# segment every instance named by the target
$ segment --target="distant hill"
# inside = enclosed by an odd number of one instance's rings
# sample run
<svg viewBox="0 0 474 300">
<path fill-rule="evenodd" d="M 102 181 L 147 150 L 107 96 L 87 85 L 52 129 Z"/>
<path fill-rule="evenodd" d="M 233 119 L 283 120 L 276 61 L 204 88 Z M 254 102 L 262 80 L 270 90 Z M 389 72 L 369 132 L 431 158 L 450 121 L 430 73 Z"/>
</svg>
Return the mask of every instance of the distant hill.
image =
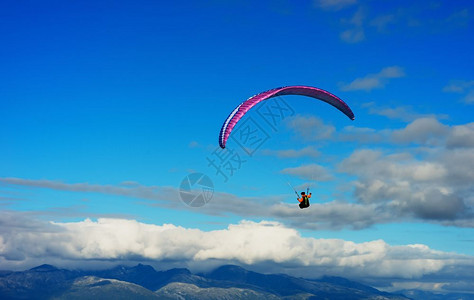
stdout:
<svg viewBox="0 0 474 300">
<path fill-rule="evenodd" d="M 405 295 L 414 300 L 428 300 L 426 299 L 433 300 L 474 300 L 474 294 L 462 293 L 437 293 L 425 291 L 415 290 L 404 290 L 398 292 L 401 293 Z"/>
<path fill-rule="evenodd" d="M 130 299 L 159 299 L 159 296 L 153 292 L 141 286 L 132 283 L 111 279 L 104 279 L 92 276 L 84 276 L 75 279 L 69 287 L 57 295 L 51 297 L 51 299 L 58 300 L 92 299 L 98 300 L 103 299 L 125 300 Z"/>
<path fill-rule="evenodd" d="M 173 269 L 165 271 L 156 271 L 153 267 L 140 264 L 134 267 L 118 266 L 111 269 L 96 271 L 75 271 L 60 269 L 50 265 L 42 265 L 22 272 L 0 271 L 0 299 L 137 299 L 193 299 L 197 300 L 212 299 L 340 299 L 350 300 L 354 299 L 411 299 L 404 296 L 383 292 L 371 287 L 344 278 L 334 277 L 325 277 L 318 280 L 312 280 L 294 277 L 282 274 L 263 274 L 250 271 L 235 265 L 225 265 L 205 274 L 192 274 L 188 269 Z"/>
</svg>

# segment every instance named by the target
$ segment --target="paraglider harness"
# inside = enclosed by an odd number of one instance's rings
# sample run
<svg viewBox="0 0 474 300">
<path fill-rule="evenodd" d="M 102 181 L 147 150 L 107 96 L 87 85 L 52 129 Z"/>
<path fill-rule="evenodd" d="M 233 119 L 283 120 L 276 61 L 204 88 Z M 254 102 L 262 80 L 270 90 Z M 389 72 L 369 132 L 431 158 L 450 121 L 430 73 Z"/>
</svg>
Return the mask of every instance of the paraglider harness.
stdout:
<svg viewBox="0 0 474 300">
<path fill-rule="evenodd" d="M 309 200 L 309 196 L 303 192 L 301 194 L 302 201 L 299 204 L 299 206 L 301 209 L 306 208 L 310 206 Z M 309 189 L 308 190 L 309 192 Z"/>
<path fill-rule="evenodd" d="M 302 201 L 300 201 L 300 197 L 299 193 L 296 191 L 289 181 L 287 181 L 288 184 L 293 190 L 297 196 L 297 200 L 301 202 L 299 204 L 299 206 L 301 209 L 306 208 L 310 206 L 309 199 L 311 196 L 311 192 L 310 194 L 309 191 L 309 186 L 307 189 L 306 194 L 303 192 L 301 193 Z M 309 197 L 308 194 L 309 193 Z"/>
</svg>

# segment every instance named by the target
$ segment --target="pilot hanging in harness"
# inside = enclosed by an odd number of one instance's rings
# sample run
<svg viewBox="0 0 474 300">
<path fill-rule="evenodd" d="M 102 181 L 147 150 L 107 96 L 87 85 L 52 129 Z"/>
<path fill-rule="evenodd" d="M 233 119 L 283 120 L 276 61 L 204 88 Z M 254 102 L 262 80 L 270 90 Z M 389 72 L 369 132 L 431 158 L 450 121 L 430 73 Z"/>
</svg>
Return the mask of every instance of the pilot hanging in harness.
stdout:
<svg viewBox="0 0 474 300">
<path fill-rule="evenodd" d="M 312 194 L 310 193 L 309 192 L 309 185 L 306 192 L 301 192 L 301 197 L 300 199 L 300 194 L 296 191 L 289 181 L 288 180 L 288 184 L 293 190 L 297 196 L 297 200 L 301 203 L 298 204 L 301 209 L 306 208 L 310 206 L 309 199 L 309 197 L 310 199 Z"/>
<path fill-rule="evenodd" d="M 309 195 L 305 194 L 305 192 L 301 192 L 301 198 L 297 198 L 297 199 L 300 203 L 299 202 L 299 206 L 301 209 L 306 208 L 310 206 L 309 199 L 310 198 L 311 198 L 312 193 L 309 193 Z M 309 190 L 308 188 L 308 190 L 307 193 Z"/>
</svg>

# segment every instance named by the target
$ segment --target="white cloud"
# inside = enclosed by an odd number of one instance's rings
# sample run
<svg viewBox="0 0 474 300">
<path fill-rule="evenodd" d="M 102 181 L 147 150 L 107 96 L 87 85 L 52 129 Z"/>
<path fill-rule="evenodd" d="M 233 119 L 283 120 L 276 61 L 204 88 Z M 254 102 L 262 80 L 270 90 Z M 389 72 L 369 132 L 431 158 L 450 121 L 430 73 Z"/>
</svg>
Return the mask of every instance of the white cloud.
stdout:
<svg viewBox="0 0 474 300">
<path fill-rule="evenodd" d="M 304 179 L 310 180 L 316 177 L 318 181 L 328 181 L 333 178 L 329 172 L 326 168 L 320 165 L 316 164 L 307 164 L 309 165 L 304 165 L 297 167 L 290 168 L 286 168 L 281 171 L 282 174 L 286 174 L 290 175 L 297 176 Z"/>
<path fill-rule="evenodd" d="M 447 138 L 446 145 L 449 148 L 474 148 L 474 122 L 463 125 L 453 126 Z"/>
<path fill-rule="evenodd" d="M 448 175 L 446 177 L 446 182 L 456 188 L 463 187 L 473 187 L 471 182 L 474 182 L 474 151 L 469 148 L 455 148 L 444 152 L 435 158 L 443 164 L 448 171 Z"/>
<path fill-rule="evenodd" d="M 315 0 L 314 3 L 316 7 L 319 7 L 326 10 L 340 10 L 351 6 L 357 3 L 357 0 Z"/>
<path fill-rule="evenodd" d="M 276 150 L 262 150 L 261 154 L 276 156 L 280 158 L 292 158 L 309 157 L 314 158 L 320 156 L 321 154 L 318 150 L 311 146 L 309 146 L 299 149 L 294 149 L 280 150 L 274 151 Z"/>
<path fill-rule="evenodd" d="M 439 143 L 449 132 L 448 126 L 444 125 L 437 120 L 433 118 L 420 118 L 407 125 L 405 128 L 393 131 L 392 136 L 393 140 L 397 142 L 406 143 L 414 143 L 425 144 L 430 145 Z"/>
<path fill-rule="evenodd" d="M 453 80 L 447 85 L 443 88 L 443 92 L 451 93 L 455 93 L 459 94 L 463 96 L 462 101 L 465 103 L 469 104 L 473 104 L 474 102 L 474 80 L 466 81 L 468 80 Z"/>
<path fill-rule="evenodd" d="M 474 145 L 474 127 L 472 123 L 454 126 L 445 125 L 432 118 L 423 118 L 414 121 L 405 128 L 392 132 L 392 140 L 398 143 L 413 144 L 421 147 L 404 150 L 409 152 L 398 152 L 392 149 L 386 152 L 364 149 L 355 152 L 340 165 L 340 171 L 347 172 L 356 176 L 354 197 L 364 204 L 377 203 L 379 211 L 389 210 L 396 213 L 399 219 L 413 217 L 417 219 L 434 221 L 447 226 L 473 227 L 474 205 L 472 183 L 474 179 L 474 155 L 472 149 Z"/>
<path fill-rule="evenodd" d="M 342 141 L 348 141 L 357 142 L 361 144 L 375 143 L 379 143 L 387 140 L 389 135 L 392 133 L 388 130 L 376 130 L 372 128 L 362 127 L 350 126 L 345 127 L 338 133 L 338 139 Z"/>
<path fill-rule="evenodd" d="M 395 107 L 397 108 L 393 108 L 375 109 L 370 109 L 372 113 L 380 115 L 385 116 L 391 119 L 401 119 L 406 121 L 407 119 L 411 121 L 412 121 L 418 117 L 413 117 L 413 113 L 409 112 L 407 108 L 405 107 Z"/>
<path fill-rule="evenodd" d="M 356 27 L 354 28 L 348 29 L 341 32 L 340 36 L 341 40 L 342 40 L 348 43 L 357 43 L 362 41 L 365 40 L 365 35 L 364 31 L 362 27 Z"/>
<path fill-rule="evenodd" d="M 378 76 L 384 78 L 397 78 L 405 76 L 403 69 L 397 66 L 390 66 L 392 67 L 387 67 L 381 70 L 381 72 L 379 72 Z"/>
<path fill-rule="evenodd" d="M 459 80 L 457 81 L 451 81 L 451 83 L 445 86 L 443 89 L 444 92 L 459 93 L 463 93 L 470 89 L 474 87 L 474 80 L 470 81 L 463 81 Z"/>
<path fill-rule="evenodd" d="M 332 184 L 342 184 L 330 195 L 323 195 L 328 203 L 321 203 L 321 199 L 312 199 L 311 209 L 302 213 L 296 203 L 290 203 L 295 199 L 290 188 L 287 194 L 269 195 L 263 199 L 254 197 L 240 197 L 236 195 L 216 191 L 210 204 L 192 212 L 219 217 L 232 215 L 244 218 L 266 218 L 279 221 L 295 227 L 315 230 L 324 229 L 340 230 L 344 228 L 361 229 L 382 223 L 400 222 L 405 220 L 435 223 L 447 226 L 474 227 L 474 201 L 472 184 L 474 176 L 474 123 L 455 125 L 446 125 L 433 118 L 420 118 L 398 130 L 376 130 L 368 128 L 348 127 L 339 133 L 328 136 L 334 141 L 353 141 L 379 143 L 390 145 L 390 150 L 377 150 L 361 149 L 352 153 L 338 167 L 338 172 L 347 173 L 334 176 L 335 170 L 314 164 L 304 165 L 284 169 L 281 173 L 297 176 L 303 179 L 332 180 Z M 73 184 L 47 180 L 33 180 L 17 178 L 0 178 L 0 182 L 9 184 L 69 191 L 79 193 L 102 193 L 143 199 L 140 204 L 162 208 L 185 211 L 193 209 L 180 202 L 176 188 L 144 186 L 137 183 L 105 186 L 85 183 Z M 330 127 L 314 117 L 303 118 L 298 116 L 293 124 L 295 129 L 311 138 L 312 130 L 320 122 L 320 129 Z M 317 154 L 313 148 L 305 148 L 298 150 L 272 153 L 289 157 L 303 155 Z M 351 182 L 347 180 L 346 174 L 353 176 Z M 57 211 L 56 215 L 71 212 Z M 53 215 L 49 212 L 40 212 L 48 216 Z M 317 136 L 323 134 L 315 130 Z"/>
<path fill-rule="evenodd" d="M 415 112 L 411 106 L 384 107 L 377 106 L 374 102 L 370 102 L 363 105 L 363 106 L 369 109 L 369 113 L 372 114 L 384 116 L 390 119 L 401 120 L 401 121 L 410 122 L 420 118 L 431 118 L 446 119 L 449 117 L 444 114 L 436 114 L 438 115 L 430 114 L 424 114 Z"/>
<path fill-rule="evenodd" d="M 85 266 L 88 261 L 103 260 L 108 261 L 123 260 L 140 261 L 145 260 L 162 261 L 169 260 L 180 261 L 183 265 L 202 264 L 208 261 L 235 262 L 248 265 L 271 264 L 274 268 L 302 270 L 309 276 L 314 276 L 315 268 L 321 273 L 345 276 L 392 277 L 399 278 L 419 278 L 461 264 L 474 265 L 474 258 L 470 257 L 436 251 L 422 245 L 391 246 L 382 240 L 359 243 L 337 239 L 319 239 L 302 237 L 297 231 L 276 222 L 263 221 L 259 222 L 245 221 L 229 225 L 226 229 L 210 231 L 181 227 L 170 224 L 156 225 L 142 223 L 134 220 L 116 219 L 102 219 L 63 223 L 34 221 L 34 234 L 26 227 L 18 227 L 18 217 L 14 222 L 4 214 L 0 216 L 2 225 L 0 232 L 0 261 L 4 267 L 16 265 L 18 269 L 24 264 L 33 264 L 44 261 L 61 259 L 63 263 L 80 261 Z"/>
<path fill-rule="evenodd" d="M 318 204 L 316 199 L 312 205 L 315 209 L 314 212 L 302 214 L 296 204 L 283 204 L 290 199 L 294 199 L 290 189 L 287 194 L 279 195 L 270 195 L 264 198 L 258 197 L 241 197 L 231 194 L 215 191 L 211 204 L 200 207 L 198 213 L 214 216 L 226 216 L 231 214 L 243 217 L 259 217 L 276 219 L 299 228 L 320 229 L 339 229 L 347 227 L 358 229 L 364 228 L 391 219 L 387 216 L 376 212 L 373 207 L 364 207 L 357 205 L 335 202 L 323 204 Z M 178 210 L 191 210 L 196 214 L 196 210 L 182 203 L 176 196 L 180 193 L 174 188 L 159 188 L 159 192 L 150 197 L 146 193 L 142 204 L 148 206 Z M 88 185 L 82 186 L 84 190 L 78 190 L 77 185 L 45 180 L 39 181 L 15 178 L 15 180 L 0 179 L 11 184 L 18 184 L 43 188 L 54 188 L 65 189 L 76 192 L 91 191 Z M 295 174 L 318 180 L 328 177 L 327 171 L 319 167 L 310 166 L 294 170 Z M 71 208 L 66 210 L 54 212 L 48 211 L 37 212 L 36 215 L 48 216 L 55 215 L 78 216 L 78 212 L 71 213 Z M 96 192 L 108 193 L 115 190 L 108 186 L 101 190 L 99 185 L 93 185 Z M 116 195 L 131 196 L 141 198 L 137 194 L 128 191 Z M 337 220 L 333 217 L 337 215 Z"/>
<path fill-rule="evenodd" d="M 363 24 L 365 17 L 365 11 L 360 7 L 354 14 L 351 19 L 347 20 L 343 20 L 342 22 L 350 25 L 352 27 L 340 33 L 340 39 L 348 43 L 357 43 L 365 40 L 365 34 Z"/>
<path fill-rule="evenodd" d="M 470 14 L 469 9 L 466 8 L 459 11 L 455 11 L 444 20 L 443 21 L 445 24 L 442 25 L 449 25 L 457 27 L 464 27 L 468 25 L 471 17 Z"/>
<path fill-rule="evenodd" d="M 282 204 L 274 205 L 268 208 L 271 217 L 278 219 L 290 224 L 295 227 L 316 230 L 327 229 L 338 230 L 347 227 L 356 230 L 367 228 L 375 224 L 384 223 L 394 218 L 393 214 L 386 210 L 378 209 L 380 208 L 373 204 L 350 203 L 339 201 L 334 201 L 326 203 L 318 203 L 314 196 L 311 200 L 311 209 L 302 211 L 296 210 L 294 205 Z"/>
<path fill-rule="evenodd" d="M 6 178 L 0 178 L 0 181 L 8 184 L 26 186 L 44 188 L 67 191 L 78 192 L 84 192 L 110 194 L 115 195 L 158 200 L 163 192 L 162 188 L 155 186 L 144 186 L 137 183 L 130 184 L 129 180 L 119 185 L 103 185 L 84 183 L 73 183 L 75 184 L 64 183 L 60 181 L 26 179 L 20 178 L 8 177 Z"/>
<path fill-rule="evenodd" d="M 373 74 L 366 75 L 365 77 L 358 78 L 347 84 L 342 84 L 341 89 L 344 91 L 362 90 L 369 91 L 379 88 L 383 88 L 388 81 L 388 79 L 404 77 L 405 75 L 404 71 L 401 67 L 397 66 L 393 66 L 389 67 L 383 68 L 380 72 Z"/>
<path fill-rule="evenodd" d="M 370 25 L 376 27 L 379 32 L 385 32 L 389 24 L 392 24 L 396 22 L 396 18 L 394 14 L 388 14 L 386 15 L 381 15 L 373 19 L 370 23 Z"/>
<path fill-rule="evenodd" d="M 417 119 L 410 123 L 405 128 L 394 130 L 391 134 L 391 140 L 397 143 L 413 143 L 426 146 L 442 146 L 449 149 L 460 148 L 474 148 L 474 123 L 469 123 L 462 125 L 451 126 L 443 124 L 433 117 L 425 117 Z"/>
<path fill-rule="evenodd" d="M 191 141 L 188 145 L 189 148 L 195 148 L 200 147 L 200 146 L 199 142 L 195 141 Z"/>
<path fill-rule="evenodd" d="M 331 138 L 334 133 L 336 129 L 333 125 L 324 124 L 322 120 L 316 117 L 312 116 L 303 116 L 300 115 L 286 119 L 286 123 L 288 127 L 296 132 L 301 136 L 309 141 L 322 140 Z"/>
<path fill-rule="evenodd" d="M 472 104 L 474 103 L 474 90 L 472 90 L 467 93 L 467 94 L 463 99 L 465 103 Z"/>
<path fill-rule="evenodd" d="M 445 225 L 464 226 L 474 226 L 472 221 L 473 211 L 473 204 L 469 202 L 468 196 L 472 190 L 471 183 L 474 178 L 474 157 L 471 150 L 461 148 L 452 150 L 445 149 L 441 155 L 439 151 L 429 152 L 424 157 L 418 158 L 406 153 L 399 153 L 392 155 L 377 151 L 365 149 L 356 151 L 340 164 L 340 171 L 356 175 L 354 195 L 360 203 L 371 204 L 377 204 L 379 210 L 390 211 L 399 218 L 413 218 L 440 222 Z"/>
</svg>

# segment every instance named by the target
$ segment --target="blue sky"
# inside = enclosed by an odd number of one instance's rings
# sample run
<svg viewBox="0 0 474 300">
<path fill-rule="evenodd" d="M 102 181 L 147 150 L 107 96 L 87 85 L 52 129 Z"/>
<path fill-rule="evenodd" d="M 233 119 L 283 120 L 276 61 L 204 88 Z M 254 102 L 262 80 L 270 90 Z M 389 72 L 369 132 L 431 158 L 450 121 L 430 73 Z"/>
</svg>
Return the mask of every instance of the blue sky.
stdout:
<svg viewBox="0 0 474 300">
<path fill-rule="evenodd" d="M 357 254 L 351 263 L 330 257 L 325 273 L 342 276 L 347 266 L 352 277 L 364 276 L 383 289 L 411 286 L 443 290 L 469 290 L 450 281 L 449 269 L 459 268 L 462 283 L 473 279 L 465 267 L 474 265 L 473 222 L 474 75 L 473 4 L 469 1 L 396 1 L 318 0 L 312 1 L 182 1 L 171 3 L 114 1 L 70 3 L 55 1 L 5 1 L 1 3 L 0 92 L 0 203 L 4 228 L 1 232 L 0 263 L 3 267 L 20 269 L 33 266 L 54 249 L 61 258 L 55 263 L 67 266 L 79 257 L 112 263 L 167 260 L 165 244 L 147 244 L 140 250 L 129 245 L 147 240 L 147 225 L 162 233 L 165 223 L 177 230 L 184 230 L 205 254 L 175 256 L 176 263 L 204 269 L 208 260 L 260 266 L 260 270 L 312 275 L 324 257 L 319 248 L 325 242 L 336 250 L 354 248 Z M 219 129 L 227 116 L 242 100 L 270 88 L 294 84 L 316 86 L 338 95 L 351 106 L 357 118 L 353 122 L 327 104 L 307 98 L 287 96 L 277 99 L 292 109 L 272 129 L 255 107 L 247 117 L 259 125 L 269 138 L 248 156 L 230 139 L 227 147 L 240 153 L 245 162 L 226 180 L 207 163 L 218 146 Z M 271 265 L 254 256 L 230 253 L 211 242 L 218 236 L 249 247 L 248 253 L 261 248 L 261 238 L 250 239 L 247 230 L 268 234 L 278 240 L 286 237 L 298 244 L 312 244 L 309 256 L 292 265 L 294 258 L 267 252 Z M 179 184 L 191 171 L 207 174 L 215 184 L 214 196 L 207 205 L 197 208 L 187 207 L 179 198 Z M 82 255 L 60 248 L 69 243 L 59 237 L 28 239 L 29 223 L 37 225 L 39 238 L 53 226 L 78 234 L 90 234 L 83 228 L 96 228 L 97 250 L 88 253 L 88 242 L 70 245 Z M 287 180 L 302 190 L 311 185 L 314 197 L 311 208 L 301 212 Z M 100 233 L 115 235 L 120 226 L 133 237 L 105 242 Z M 404 263 L 421 266 L 405 273 L 393 267 L 399 256 L 407 257 Z M 386 274 L 378 273 L 374 265 L 388 265 Z M 40 244 L 36 253 L 24 245 Z M 107 252 L 109 248 L 119 249 L 120 256 Z M 193 232 L 210 241 L 200 243 Z M 368 264 L 363 252 L 374 258 Z M 117 222 L 116 228 L 106 222 Z"/>
</svg>

